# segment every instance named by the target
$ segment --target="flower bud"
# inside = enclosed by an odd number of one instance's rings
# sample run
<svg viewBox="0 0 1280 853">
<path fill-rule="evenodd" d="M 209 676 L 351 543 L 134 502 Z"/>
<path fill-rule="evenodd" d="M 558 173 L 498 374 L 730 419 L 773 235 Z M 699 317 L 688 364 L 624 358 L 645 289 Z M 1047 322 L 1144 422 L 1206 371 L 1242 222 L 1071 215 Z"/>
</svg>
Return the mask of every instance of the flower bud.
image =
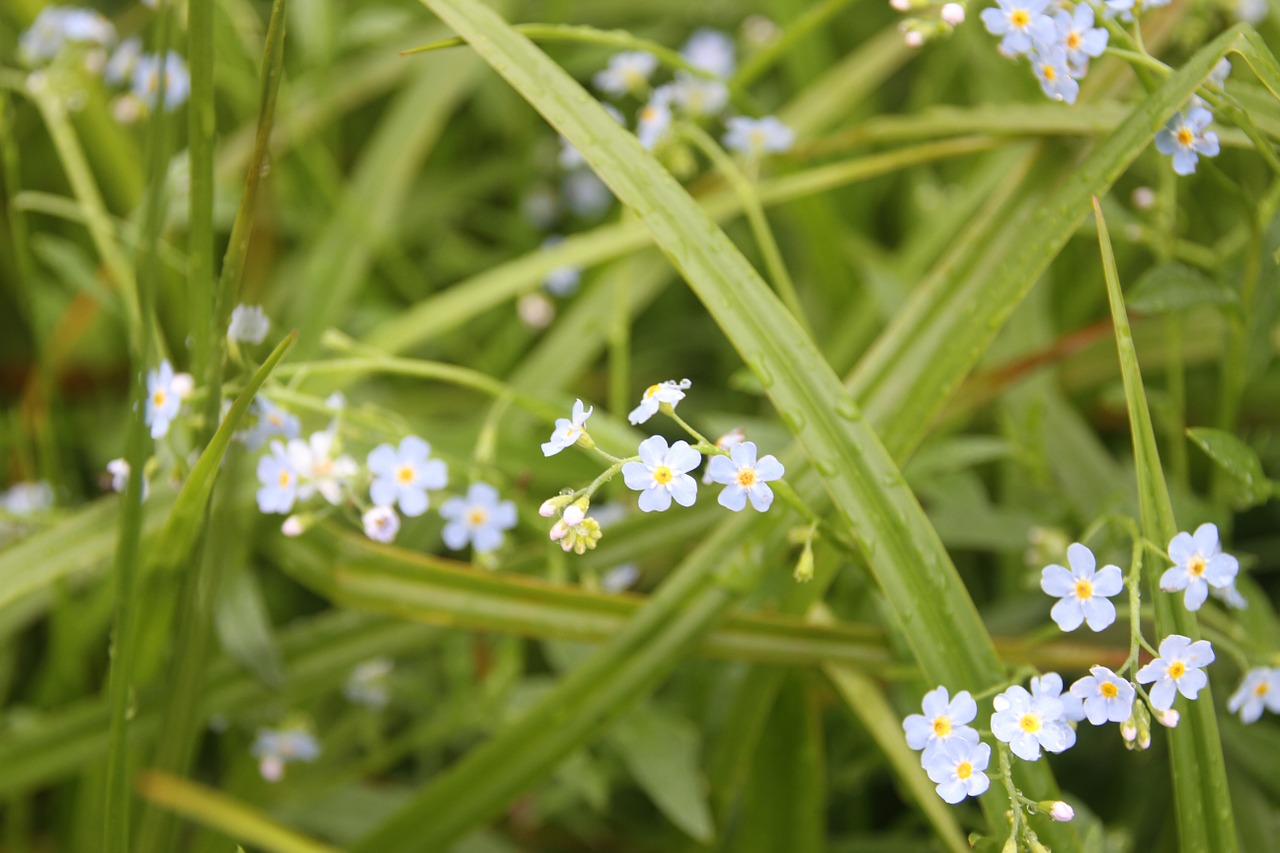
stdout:
<svg viewBox="0 0 1280 853">
<path fill-rule="evenodd" d="M 940 14 L 941 19 L 946 23 L 954 27 L 962 23 L 965 19 L 965 9 L 960 3 L 950 2 L 942 6 Z"/>
<path fill-rule="evenodd" d="M 297 515 L 291 515 L 285 519 L 282 525 L 281 530 L 284 535 L 291 538 L 300 536 L 306 530 L 306 525 L 302 517 Z"/>
<path fill-rule="evenodd" d="M 559 514 L 561 510 L 571 499 L 572 495 L 558 495 L 544 501 L 539 508 L 539 515 L 543 517 L 553 517 Z"/>
<path fill-rule="evenodd" d="M 556 522 L 550 530 L 549 536 L 552 541 L 559 541 L 569 534 L 570 529 L 562 519 Z"/>
<path fill-rule="evenodd" d="M 1156 717 L 1157 722 L 1168 728 L 1174 728 L 1179 724 L 1180 716 L 1178 711 L 1170 709 L 1160 713 Z"/>
<path fill-rule="evenodd" d="M 912 30 L 905 33 L 904 38 L 905 45 L 910 48 L 918 48 L 923 46 L 925 40 L 922 33 L 916 30 Z"/>
<path fill-rule="evenodd" d="M 814 559 L 810 543 L 806 542 L 795 567 L 793 575 L 796 582 L 801 583 L 806 583 L 812 580 L 814 575 Z"/>
<path fill-rule="evenodd" d="M 907 12 L 911 7 L 910 0 L 890 0 L 890 4 L 893 9 L 899 12 Z"/>
<path fill-rule="evenodd" d="M 1061 822 L 1069 822 L 1074 818 L 1075 814 L 1073 808 L 1068 804 L 1063 801 L 1046 801 L 1038 804 L 1041 810 L 1048 814 L 1054 821 Z"/>
</svg>

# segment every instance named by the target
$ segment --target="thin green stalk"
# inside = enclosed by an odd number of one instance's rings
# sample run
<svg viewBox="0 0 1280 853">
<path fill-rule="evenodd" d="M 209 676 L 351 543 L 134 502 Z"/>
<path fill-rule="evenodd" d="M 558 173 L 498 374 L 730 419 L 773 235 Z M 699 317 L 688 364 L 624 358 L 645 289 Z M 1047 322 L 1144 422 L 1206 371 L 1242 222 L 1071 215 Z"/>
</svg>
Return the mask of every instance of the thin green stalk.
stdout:
<svg viewBox="0 0 1280 853">
<path fill-rule="evenodd" d="M 285 0 L 274 0 L 267 30 L 260 80 L 260 107 L 253 151 L 238 209 L 223 262 L 215 297 L 213 315 L 213 329 L 225 329 L 238 292 L 253 226 L 257 195 L 261 181 L 268 169 L 269 145 L 279 85 L 283 72 L 283 49 L 285 30 Z"/>
<path fill-rule="evenodd" d="M 214 97 L 214 43 L 213 0 L 191 0 L 188 5 L 188 61 L 192 88 L 188 104 L 188 152 L 190 168 L 188 251 L 188 307 L 192 340 L 192 373 L 206 390 L 203 436 L 211 435 L 219 420 L 222 378 L 222 336 L 215 327 L 213 314 L 215 297 L 213 263 L 214 244 L 213 217 L 214 188 L 213 155 L 216 121 Z"/>
<path fill-rule="evenodd" d="M 853 0 L 826 0 L 819 5 L 811 7 L 795 20 L 789 23 L 778 37 L 749 57 L 739 68 L 730 80 L 730 88 L 735 91 L 745 90 L 792 50 L 796 43 L 829 21 L 846 7 L 852 4 Z"/>
<path fill-rule="evenodd" d="M 127 482 L 113 573 L 116 580 L 116 605 L 108 689 L 111 712 L 104 814 L 103 850 L 107 853 L 131 852 L 129 710 L 134 668 L 138 657 L 136 624 L 137 584 L 145 464 L 151 453 L 151 442 L 145 418 L 147 392 L 145 378 L 153 354 L 152 340 L 157 337 L 153 307 L 161 273 L 157 250 L 163 224 L 163 196 L 167 150 L 167 126 L 169 118 L 158 95 L 165 90 L 163 64 L 147 132 L 144 160 L 149 170 L 137 271 L 136 293 L 124 291 L 126 310 L 133 320 L 130 326 L 130 353 L 133 372 L 125 456 L 133 473 Z M 156 52 L 163 57 L 171 41 L 172 15 L 167 8 L 160 13 Z M 102 208 L 90 178 L 88 187 L 77 193 L 91 212 Z M 108 228 L 104 212 L 90 232 Z M 74 143 L 69 126 L 64 121 L 61 128 Z M 74 156 L 79 147 L 59 145 Z M 55 108 L 53 119 L 66 118 Z"/>
<path fill-rule="evenodd" d="M 696 125 L 688 122 L 680 124 L 679 133 L 703 152 L 728 182 L 738 196 L 756 242 L 778 295 L 807 334 L 812 337 L 813 331 L 804 312 L 796 287 L 788 271 L 764 212 L 755 184 L 738 167 L 731 157 L 706 132 Z"/>
<path fill-rule="evenodd" d="M 1183 851 L 1218 851 L 1234 853 L 1238 848 L 1231 801 L 1212 699 L 1206 686 L 1195 702 L 1188 703 L 1179 728 L 1170 734 L 1170 754 L 1180 846 Z M 1170 541 L 1177 529 L 1160 459 L 1105 219 L 1095 196 L 1093 202 L 1107 291 L 1112 314 L 1133 436 L 1143 534 L 1154 541 Z M 1197 640 L 1199 633 L 1194 616 L 1172 597 L 1159 591 L 1159 575 L 1165 566 L 1151 560 L 1145 560 L 1147 586 L 1155 608 L 1157 629 L 1163 636 L 1174 632 Z"/>
<path fill-rule="evenodd" d="M 631 302 L 632 281 L 635 267 L 634 262 L 622 264 L 623 268 L 613 281 L 612 313 L 608 339 L 609 393 L 609 408 L 614 417 L 620 417 L 628 408 L 630 400 Z"/>
</svg>

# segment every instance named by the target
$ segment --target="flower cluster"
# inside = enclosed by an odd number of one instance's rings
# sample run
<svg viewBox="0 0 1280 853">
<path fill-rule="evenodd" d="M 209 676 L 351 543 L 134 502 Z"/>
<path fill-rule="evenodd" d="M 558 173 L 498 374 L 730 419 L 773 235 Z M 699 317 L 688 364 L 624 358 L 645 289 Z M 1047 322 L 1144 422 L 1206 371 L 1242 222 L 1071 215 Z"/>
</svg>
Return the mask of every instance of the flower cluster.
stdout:
<svg viewBox="0 0 1280 853">
<path fill-rule="evenodd" d="M 84 94 L 73 82 L 67 82 L 66 72 L 81 72 L 100 77 L 107 86 L 122 92 L 113 100 L 112 111 L 118 120 L 129 123 L 160 104 L 165 111 L 173 111 L 187 100 L 190 90 L 190 74 L 180 54 L 170 51 L 164 55 L 145 53 L 140 38 L 132 37 L 117 43 L 116 27 L 98 12 L 91 9 L 49 5 L 43 9 L 29 28 L 20 37 L 18 54 L 34 70 L 31 85 L 38 87 L 54 85 L 67 89 L 66 103 L 74 110 L 83 102 Z M 50 71 L 58 81 L 51 84 Z"/>
<path fill-rule="evenodd" d="M 251 748 L 252 754 L 259 759 L 259 770 L 262 777 L 269 782 L 278 782 L 282 780 L 288 763 L 297 761 L 311 763 L 319 757 L 320 745 L 307 726 L 299 722 L 292 722 L 279 729 L 265 728 L 260 729 Z"/>
<path fill-rule="evenodd" d="M 1094 9 L 1086 2 L 1049 13 L 1049 0 L 997 0 L 999 5 L 982 10 L 981 19 L 988 32 L 1002 38 L 998 50 L 1010 59 L 1026 55 L 1045 95 L 1052 99 L 1073 105 L 1079 93 L 1079 82 L 1087 73 L 1090 59 L 1100 56 L 1108 44 L 1108 31 L 1095 25 Z"/>
<path fill-rule="evenodd" d="M 576 399 L 571 418 L 558 418 L 549 440 L 542 444 L 543 455 L 550 457 L 575 444 L 596 452 L 613 464 L 587 488 L 577 491 L 570 490 L 544 502 L 539 513 L 548 518 L 559 516 L 549 534 L 565 550 L 581 554 L 594 547 L 602 535 L 598 520 L 586 516 L 593 493 L 620 471 L 627 487 L 639 493 L 638 506 L 642 512 L 665 512 L 674 503 L 687 507 L 697 502 L 698 482 L 690 473 L 701 465 L 705 453 L 711 457 L 702 483 L 725 485 L 717 501 L 732 511 L 743 511 L 749 501 L 754 510 L 765 512 L 772 504 L 775 495 L 769 483 L 782 479 L 786 469 L 773 455 L 759 456 L 757 447 L 737 428 L 713 444 L 692 429 L 674 411 L 692 385 L 688 379 L 663 381 L 649 386 L 628 418 L 633 425 L 643 424 L 660 411 L 669 415 L 696 440 L 694 445 L 683 439 L 670 443 L 662 435 L 653 435 L 640 442 L 635 457 L 619 458 L 600 449 L 587 430 L 587 421 L 595 409 Z"/>
</svg>

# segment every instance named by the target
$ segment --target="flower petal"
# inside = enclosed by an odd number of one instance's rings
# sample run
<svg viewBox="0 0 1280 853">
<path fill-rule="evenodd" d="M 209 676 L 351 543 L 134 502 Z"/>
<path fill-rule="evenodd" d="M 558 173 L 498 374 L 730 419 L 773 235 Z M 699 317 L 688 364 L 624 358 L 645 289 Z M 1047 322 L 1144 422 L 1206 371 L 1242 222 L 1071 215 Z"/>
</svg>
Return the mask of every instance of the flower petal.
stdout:
<svg viewBox="0 0 1280 853">
<path fill-rule="evenodd" d="M 1062 566 L 1054 564 L 1046 567 L 1042 570 L 1041 588 L 1046 594 L 1056 597 L 1063 598 L 1075 595 L 1075 584 L 1073 575 L 1069 570 Z"/>
<path fill-rule="evenodd" d="M 1067 548 L 1068 562 L 1077 577 L 1083 576 L 1088 577 L 1094 572 L 1096 565 L 1096 560 L 1091 550 L 1080 543 L 1073 543 Z"/>
<path fill-rule="evenodd" d="M 1118 566 L 1108 565 L 1095 574 L 1092 581 L 1094 596 L 1111 597 L 1122 591 L 1124 584 L 1122 572 Z"/>
</svg>

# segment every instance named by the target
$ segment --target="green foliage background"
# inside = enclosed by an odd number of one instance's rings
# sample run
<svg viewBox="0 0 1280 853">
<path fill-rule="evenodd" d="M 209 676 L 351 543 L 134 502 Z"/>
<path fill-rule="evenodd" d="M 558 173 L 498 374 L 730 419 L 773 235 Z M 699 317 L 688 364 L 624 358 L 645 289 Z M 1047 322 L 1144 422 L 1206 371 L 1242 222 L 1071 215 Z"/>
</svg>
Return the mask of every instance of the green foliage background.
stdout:
<svg viewBox="0 0 1280 853">
<path fill-rule="evenodd" d="M 94 82 L 80 111 L 27 84 L 12 50 L 38 4 L 16 1 L 0 12 L 0 140 L 4 161 L 0 246 L 0 444 L 8 483 L 42 479 L 55 485 L 56 510 L 5 521 L 0 563 L 0 806 L 4 850 L 740 850 L 966 850 L 970 830 L 998 851 L 1008 833 L 999 783 L 976 805 L 945 807 L 902 738 L 901 721 L 936 684 L 981 692 L 1035 669 L 1074 678 L 1094 663 L 1119 664 L 1128 652 L 1127 626 L 1063 636 L 1049 620 L 1038 572 L 1101 517 L 1129 515 L 1156 541 L 1213 520 L 1242 564 L 1243 613 L 1210 605 L 1195 618 L 1148 585 L 1149 637 L 1200 631 L 1221 649 L 1202 697 L 1145 752 L 1125 752 L 1114 730 L 1082 726 L 1077 748 L 1019 770 L 1018 785 L 1035 799 L 1063 796 L 1078 809 L 1073 824 L 1033 823 L 1053 850 L 1264 850 L 1280 827 L 1275 716 L 1245 728 L 1223 706 L 1247 665 L 1276 664 L 1277 478 L 1280 474 L 1280 249 L 1276 18 L 1230 29 L 1225 8 L 1182 2 L 1143 18 L 1146 46 L 1172 73 L 1098 59 L 1074 108 L 1045 101 L 1026 67 L 1003 60 L 976 17 L 919 51 L 906 48 L 887 4 L 847 2 L 376 2 L 220 0 L 158 13 L 122 3 L 106 9 L 120 28 L 181 49 L 193 69 L 192 101 L 160 120 L 120 126 Z M 290 540 L 254 504 L 256 456 L 228 439 L 259 382 L 315 430 L 328 422 L 324 399 L 343 390 L 351 435 L 372 445 L 413 431 L 449 461 L 456 490 L 469 476 L 499 483 L 522 517 L 493 566 L 469 565 L 441 547 L 438 521 L 415 521 L 387 548 L 335 517 Z M 787 463 L 789 482 L 821 523 L 811 584 L 791 580 L 807 518 L 780 503 L 768 514 L 728 515 L 705 492 L 695 508 L 626 517 L 581 559 L 550 544 L 538 504 L 598 473 L 577 450 L 544 460 L 537 447 L 577 396 L 597 405 L 590 433 L 621 454 L 645 436 L 624 418 L 647 384 L 687 376 L 694 386 L 679 412 L 712 436 L 736 426 Z M 778 23 L 777 40 L 741 55 L 733 103 L 746 114 L 776 113 L 798 132 L 794 151 L 768 161 L 746 193 L 691 146 L 654 161 L 580 89 L 618 47 L 638 37 L 675 50 L 701 25 L 736 33 L 753 13 Z M 206 388 L 175 440 L 182 482 L 153 482 L 150 496 L 106 494 L 105 462 L 127 453 L 138 469 L 153 449 L 128 401 L 164 352 Z M 1149 141 L 1227 53 L 1235 66 L 1218 122 L 1224 153 L 1179 179 Z M 561 214 L 557 247 L 524 215 L 530 194 L 558 190 L 557 132 L 574 144 L 622 203 L 598 221 Z M 261 780 L 249 748 L 256 730 L 299 714 L 311 723 L 323 754 L 274 785 Z M 224 322 L 236 301 L 266 305 L 278 347 L 259 372 L 224 370 Z M 582 287 L 544 331 L 528 327 L 512 306 L 564 264 L 586 266 Z M 386 709 L 350 704 L 340 690 L 355 665 L 378 656 L 395 659 Z M 624 562 L 641 569 L 633 593 L 602 593 L 599 578 Z M 1089 541 L 1103 559 L 1126 564 L 1129 543 L 1111 526 Z M 534 45 L 503 22 L 588 25 L 598 31 L 533 31 Z M 471 46 L 400 54 L 457 35 Z M 240 400 L 215 434 L 221 398 Z"/>
</svg>

